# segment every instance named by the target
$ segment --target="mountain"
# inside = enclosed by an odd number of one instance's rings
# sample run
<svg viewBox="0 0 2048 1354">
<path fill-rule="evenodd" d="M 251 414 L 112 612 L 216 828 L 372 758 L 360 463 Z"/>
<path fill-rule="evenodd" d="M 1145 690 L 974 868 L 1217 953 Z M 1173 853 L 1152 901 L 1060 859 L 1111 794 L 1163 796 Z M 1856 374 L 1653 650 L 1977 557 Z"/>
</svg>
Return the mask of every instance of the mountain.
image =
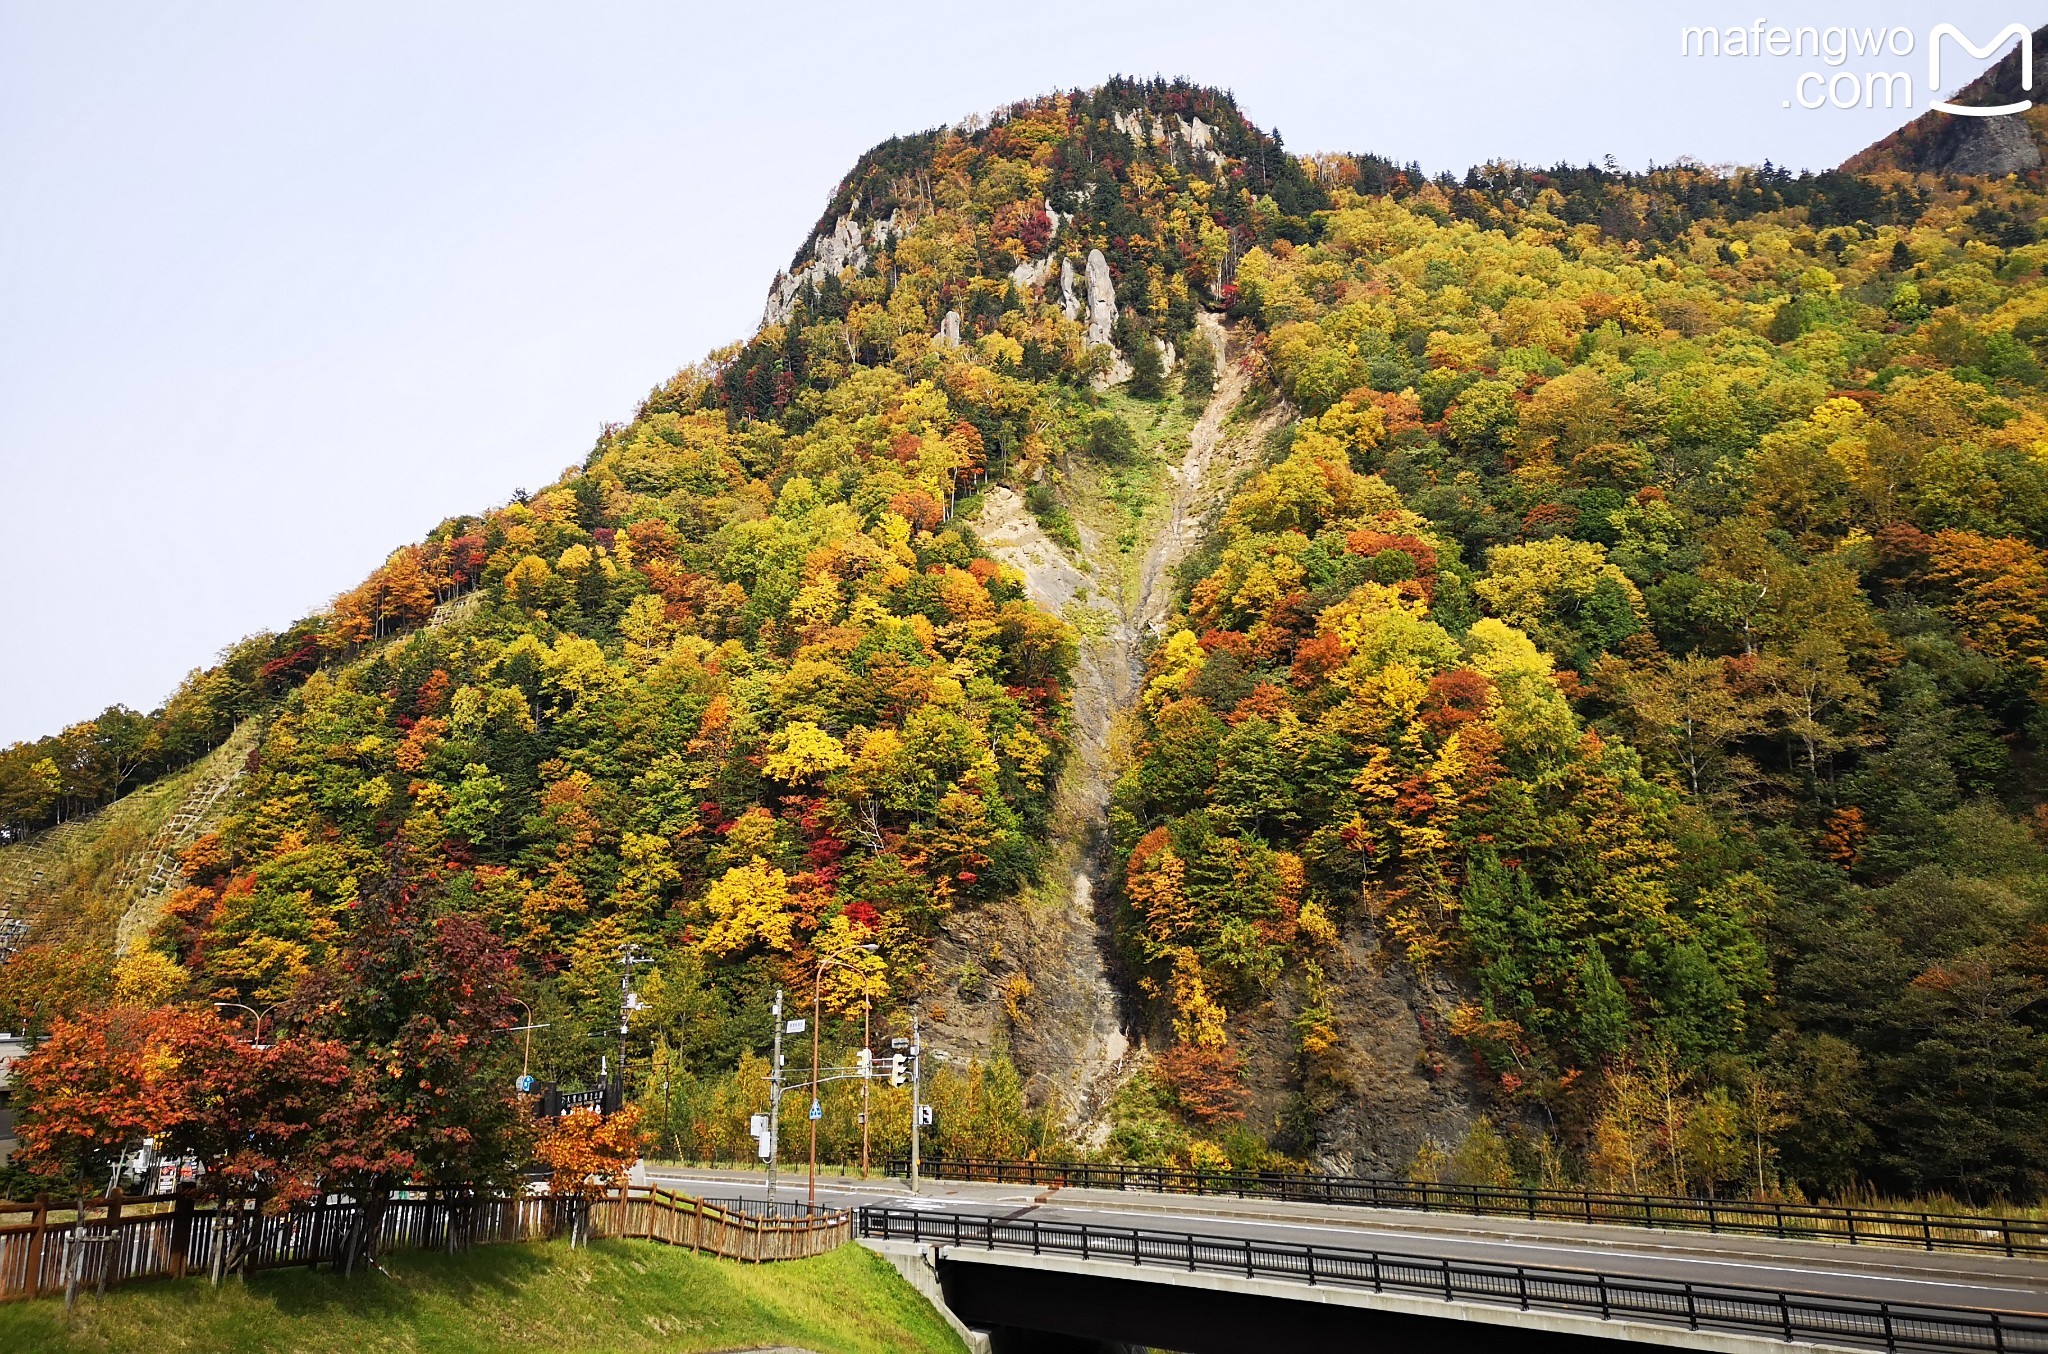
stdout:
<svg viewBox="0 0 2048 1354">
<path fill-rule="evenodd" d="M 1932 109 L 1843 163 L 1842 170 L 1857 174 L 1892 172 L 2001 177 L 2008 174 L 2026 174 L 2039 169 L 2043 162 L 2042 146 L 2048 143 L 2048 110 L 2021 81 L 2020 46 L 2014 49 L 1945 101 L 1964 107 L 2000 106 L 2032 100 L 2038 105 L 2022 113 L 1989 117 L 1962 117 Z M 2037 55 L 2043 51 L 2048 28 L 2038 29 L 2027 39 Z"/>
<path fill-rule="evenodd" d="M 504 1025 L 534 1025 L 532 1071 L 585 1083 L 620 1054 L 668 1150 L 739 1157 L 763 1093 L 771 989 L 819 997 L 827 1061 L 920 1026 L 950 1053 L 931 1151 L 1354 1169 L 1622 1188 L 2034 1196 L 2048 1155 L 2048 818 L 2037 768 L 2048 729 L 2048 306 L 2040 192 L 2030 179 L 1486 165 L 1454 179 L 1372 155 L 1293 155 L 1214 89 L 1121 79 L 876 146 L 851 170 L 766 296 L 760 329 L 664 384 L 554 485 L 442 526 L 287 634 L 252 638 L 149 716 L 123 711 L 0 755 L 1 866 L 30 934 L 0 975 L 1 1022 L 68 1030 L 197 1001 L 236 1001 L 374 1074 L 441 1047 L 404 1112 L 431 1123 L 458 1068 L 509 1081 Z M 857 1156 L 866 1102 L 877 1152 L 901 1146 L 900 1091 L 824 1090 L 821 1151 Z M 240 730 L 248 743 L 115 832 L 108 814 Z M 443 1009 L 471 973 L 508 1020 Z M 619 1038 L 622 971 L 639 1003 Z"/>
</svg>

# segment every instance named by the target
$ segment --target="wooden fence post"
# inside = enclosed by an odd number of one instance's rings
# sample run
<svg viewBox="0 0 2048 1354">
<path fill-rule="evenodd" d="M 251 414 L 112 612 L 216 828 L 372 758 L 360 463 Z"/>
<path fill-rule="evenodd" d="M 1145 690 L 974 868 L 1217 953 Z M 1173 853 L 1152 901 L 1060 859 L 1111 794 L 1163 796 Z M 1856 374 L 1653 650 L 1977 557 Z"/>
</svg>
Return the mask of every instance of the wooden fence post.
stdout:
<svg viewBox="0 0 2048 1354">
<path fill-rule="evenodd" d="M 98 1296 L 104 1297 L 109 1281 L 110 1272 L 123 1251 L 120 1239 L 119 1225 L 124 1193 L 117 1185 L 109 1195 L 104 1229 L 107 1240 L 102 1243 L 99 1272 L 96 1287 Z"/>
<path fill-rule="evenodd" d="M 193 1194 L 189 1187 L 180 1187 L 174 1202 L 169 1244 L 168 1267 L 172 1278 L 182 1278 L 186 1275 L 191 1241 L 194 1206 Z"/>
<path fill-rule="evenodd" d="M 40 1191 L 35 1197 L 34 1229 L 28 1245 L 26 1283 L 28 1298 L 40 1297 L 47 1228 L 48 1195 Z"/>
<path fill-rule="evenodd" d="M 75 1305 L 79 1276 L 79 1265 L 86 1204 L 82 1196 L 77 1199 L 72 1224 L 67 1234 L 64 1256 L 64 1307 L 67 1314 L 71 1312 Z"/>
</svg>

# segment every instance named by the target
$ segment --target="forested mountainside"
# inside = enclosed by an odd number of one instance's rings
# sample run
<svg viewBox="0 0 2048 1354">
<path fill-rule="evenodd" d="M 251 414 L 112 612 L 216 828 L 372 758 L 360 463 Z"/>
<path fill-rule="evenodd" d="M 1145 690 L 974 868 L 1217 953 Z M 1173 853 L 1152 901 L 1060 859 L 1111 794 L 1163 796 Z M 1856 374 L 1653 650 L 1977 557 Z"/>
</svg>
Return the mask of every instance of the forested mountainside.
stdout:
<svg viewBox="0 0 2048 1354">
<path fill-rule="evenodd" d="M 2040 178 L 1486 165 L 1457 180 L 1371 156 L 1294 156 L 1214 90 L 1118 80 L 878 147 L 858 163 L 770 295 L 760 331 L 668 382 L 552 486 L 443 526 L 289 633 L 250 639 L 149 717 L 122 711 L 0 756 L 1 868 L 50 829 L 194 759 L 246 719 L 259 731 L 214 809 L 158 836 L 178 864 L 91 909 L 20 889 L 29 942 L 0 971 L 1 1025 L 171 1029 L 164 1007 L 242 1001 L 371 1069 L 365 1089 L 450 1132 L 454 1106 L 504 1096 L 519 1050 L 482 1019 L 530 1014 L 536 1071 L 589 1081 L 617 1033 L 622 946 L 645 952 L 627 1050 L 638 1094 L 678 1151 L 737 1153 L 761 1099 L 769 989 L 822 987 L 833 1041 L 904 1030 L 911 1007 L 979 1065 L 943 1085 L 940 1149 L 1386 1169 L 1457 1178 L 1812 1195 L 1861 1188 L 2031 1199 L 2048 1160 L 2048 829 L 2039 759 L 2048 727 L 2048 292 Z M 827 1147 L 859 1142 L 846 1101 L 827 1097 Z"/>
</svg>

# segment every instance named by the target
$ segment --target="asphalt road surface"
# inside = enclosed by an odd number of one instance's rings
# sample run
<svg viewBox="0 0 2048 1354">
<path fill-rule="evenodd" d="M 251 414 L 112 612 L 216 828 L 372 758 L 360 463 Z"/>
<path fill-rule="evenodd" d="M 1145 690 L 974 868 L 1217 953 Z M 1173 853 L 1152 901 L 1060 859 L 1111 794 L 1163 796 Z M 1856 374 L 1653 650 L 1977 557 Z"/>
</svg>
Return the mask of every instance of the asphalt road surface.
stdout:
<svg viewBox="0 0 2048 1354">
<path fill-rule="evenodd" d="M 1365 1249 L 1427 1257 L 1604 1272 L 1610 1276 L 1653 1278 L 1905 1303 L 2048 1315 L 2048 1262 L 1990 1255 L 1573 1224 L 1268 1201 L 926 1180 L 917 1196 L 900 1180 L 819 1176 L 816 1201 L 825 1207 L 890 1206 L 939 1215 L 958 1213 L 1025 1221 L 1058 1222 Z M 651 1168 L 648 1177 L 657 1184 L 707 1198 L 765 1197 L 763 1173 Z M 807 1192 L 802 1166 L 779 1175 L 776 1198 L 801 1203 Z"/>
</svg>

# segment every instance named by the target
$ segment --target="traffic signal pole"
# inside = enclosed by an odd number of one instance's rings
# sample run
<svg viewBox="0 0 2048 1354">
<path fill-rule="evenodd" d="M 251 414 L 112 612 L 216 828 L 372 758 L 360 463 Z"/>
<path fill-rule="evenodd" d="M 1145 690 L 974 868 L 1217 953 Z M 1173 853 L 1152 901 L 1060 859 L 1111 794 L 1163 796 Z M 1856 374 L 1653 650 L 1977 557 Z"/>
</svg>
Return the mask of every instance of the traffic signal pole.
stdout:
<svg viewBox="0 0 2048 1354">
<path fill-rule="evenodd" d="M 865 1065 L 862 1077 L 862 1110 L 861 1114 L 862 1138 L 861 1179 L 866 1180 L 869 1169 L 869 1091 L 872 1078 L 872 1040 L 870 1024 L 870 1001 L 864 990 L 863 1001 L 863 1061 Z"/>
<path fill-rule="evenodd" d="M 921 1043 L 918 1015 L 913 1011 L 913 1030 L 910 1050 L 913 1092 L 910 1143 L 910 1166 L 909 1185 L 911 1193 L 916 1194 L 919 1190 L 920 1168 L 921 1078 Z"/>
<path fill-rule="evenodd" d="M 773 1035 L 771 1073 L 771 1101 L 769 1113 L 767 1196 L 772 1217 L 777 1181 L 777 1162 L 779 1155 L 779 1107 L 782 1094 L 782 1041 L 784 1026 L 782 988 L 775 989 L 773 1005 Z"/>
</svg>

